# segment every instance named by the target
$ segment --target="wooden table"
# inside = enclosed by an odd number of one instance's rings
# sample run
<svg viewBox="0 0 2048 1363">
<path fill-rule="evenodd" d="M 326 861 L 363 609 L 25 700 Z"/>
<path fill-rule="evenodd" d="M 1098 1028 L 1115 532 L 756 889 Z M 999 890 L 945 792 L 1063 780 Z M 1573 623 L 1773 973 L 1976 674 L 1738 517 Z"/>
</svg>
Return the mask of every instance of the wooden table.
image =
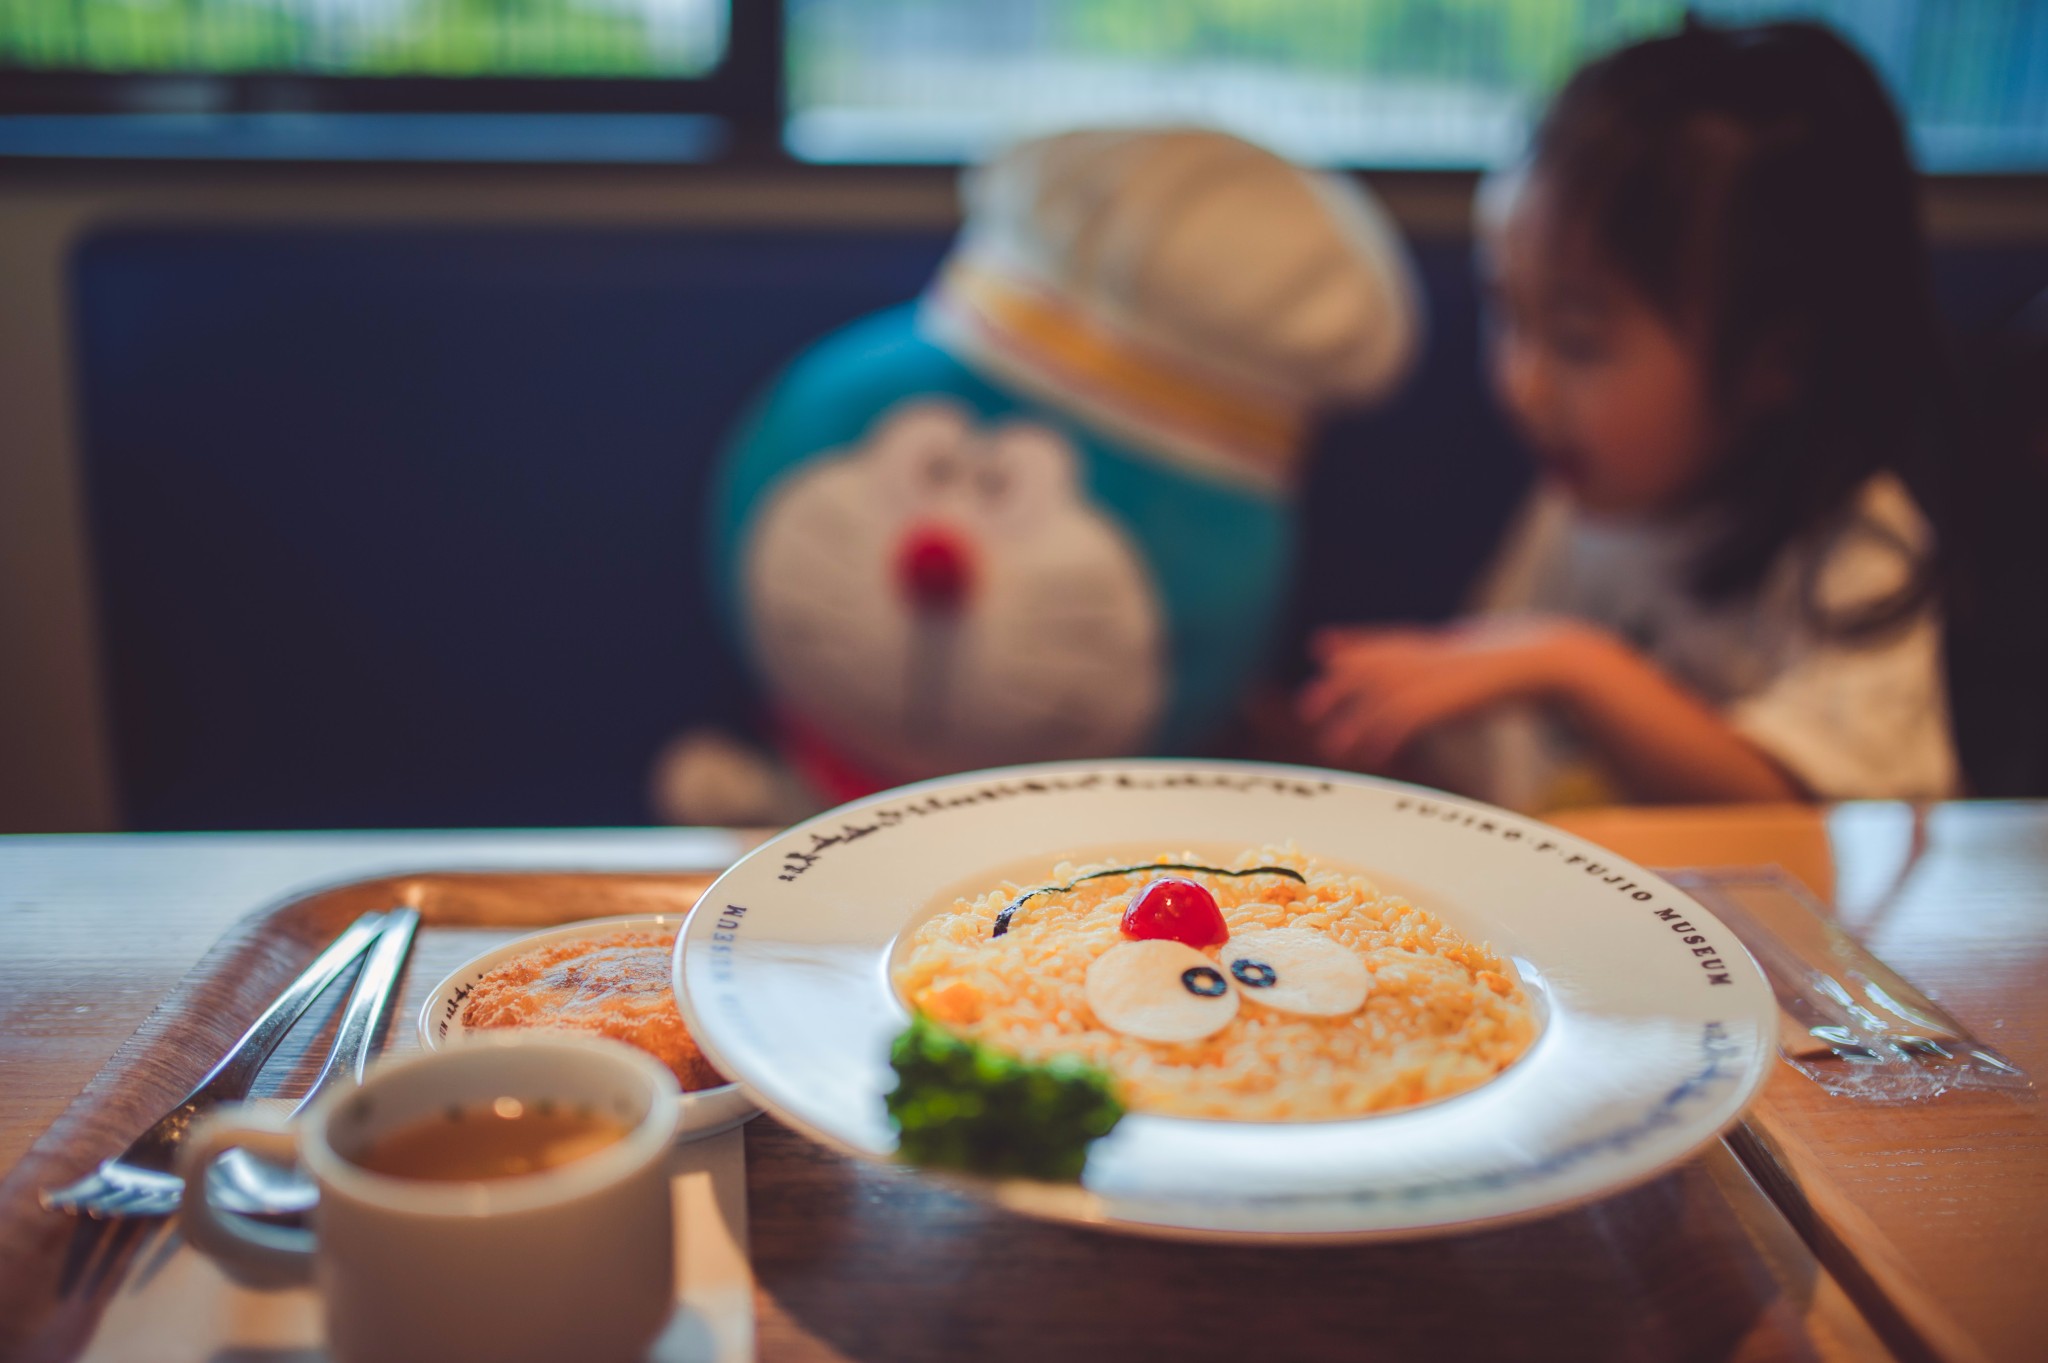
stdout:
<svg viewBox="0 0 2048 1363">
<path fill-rule="evenodd" d="M 1834 904 L 1839 918 L 1860 940 L 2040 1081 L 2048 1079 L 2048 804 L 1975 802 L 1920 810 L 1897 804 L 1847 804 L 1822 821 L 1805 808 L 1595 812 L 1559 822 L 1630 857 L 1661 866 L 1781 864 Z M 1829 1096 L 1781 1066 L 1749 1124 L 1783 1146 L 1825 1219 L 1838 1224 L 1856 1258 L 1955 1355 L 2048 1359 L 2048 1113 L 2042 1102 L 1954 1092 L 1928 1104 L 1869 1107 Z"/>
<path fill-rule="evenodd" d="M 1953 1094 L 1919 1108 L 1875 1107 L 1828 1098 L 1788 1069 L 1775 1079 L 1755 1118 L 1803 1177 L 1774 1203 L 1724 1145 L 1647 1186 L 1545 1221 L 1483 1234 L 1375 1248 L 1252 1250 L 1152 1243 L 1030 1223 L 942 1191 L 914 1175 L 842 1160 L 763 1118 L 748 1129 L 748 1198 L 762 1358 L 1184 1357 L 1773 1359 L 1898 1357 L 2040 1358 L 2048 1320 L 2048 1129 L 2039 1104 Z M 253 909 L 314 884 L 431 867 L 663 869 L 722 865 L 747 843 L 739 833 L 678 830 L 598 833 L 0 838 L 0 1168 L 10 1169 L 218 937 Z M 1826 813 L 1800 808 L 1589 813 L 1569 822 L 1626 855 L 1658 865 L 1782 864 L 1833 900 L 1876 950 L 2034 1074 L 2048 1074 L 2048 805 L 1949 805 L 1924 815 L 1895 805 L 1850 805 Z M 1878 1287 L 1904 1306 L 1859 1311 L 1847 1287 L 1865 1296 Z M 1800 1222 L 1842 1272 L 1832 1272 L 1794 1228 Z"/>
</svg>

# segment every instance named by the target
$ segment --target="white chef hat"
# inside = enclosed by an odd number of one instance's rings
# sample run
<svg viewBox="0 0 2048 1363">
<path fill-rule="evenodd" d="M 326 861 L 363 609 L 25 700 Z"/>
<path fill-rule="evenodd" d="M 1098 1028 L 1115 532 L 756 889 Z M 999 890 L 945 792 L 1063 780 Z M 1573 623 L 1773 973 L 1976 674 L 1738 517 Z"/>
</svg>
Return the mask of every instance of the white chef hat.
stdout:
<svg viewBox="0 0 2048 1363">
<path fill-rule="evenodd" d="M 1393 391 L 1420 348 L 1419 290 L 1399 235 L 1368 191 L 1350 179 L 1307 171 L 1257 146 L 1218 131 L 1179 129 L 1077 131 L 1021 143 L 965 180 L 965 230 L 927 300 L 924 322 L 949 345 L 1036 395 L 1108 426 L 1149 452 L 1237 482 L 1282 489 L 1294 479 L 1314 412 L 1327 406 L 1372 401 Z"/>
</svg>

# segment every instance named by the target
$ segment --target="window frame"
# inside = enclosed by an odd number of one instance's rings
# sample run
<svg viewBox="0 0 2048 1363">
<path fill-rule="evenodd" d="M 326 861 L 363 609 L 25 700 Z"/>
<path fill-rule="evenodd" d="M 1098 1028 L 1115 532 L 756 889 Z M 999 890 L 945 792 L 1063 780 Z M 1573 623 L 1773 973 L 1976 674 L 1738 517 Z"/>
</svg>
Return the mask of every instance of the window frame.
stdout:
<svg viewBox="0 0 2048 1363">
<path fill-rule="evenodd" d="M 548 77 L 327 75 L 291 72 L 98 71 L 41 69 L 0 64 L 0 118 L 16 115 L 330 115 L 344 121 L 350 114 L 693 115 L 715 118 L 724 135 L 709 162 L 734 168 L 797 169 L 811 177 L 952 175 L 968 162 L 922 160 L 813 161 L 790 153 L 786 140 L 788 83 L 784 0 L 729 0 L 726 49 L 717 65 L 700 77 L 651 78 L 573 75 Z M 2048 197 L 2048 169 L 1921 169 L 1921 180 L 1970 202 L 2018 195 L 2030 208 Z M 1330 169 L 1383 182 L 1467 187 L 1485 172 L 1469 166 L 1346 163 Z M 213 160 L 209 153 L 115 153 L 106 160 Z M 270 163 L 333 160 L 331 155 L 315 152 L 303 156 L 269 153 Z M 21 156 L 0 145 L 0 164 L 20 165 Z M 460 152 L 418 159 L 465 161 Z M 612 159 L 601 149 L 587 158 L 597 163 Z"/>
</svg>

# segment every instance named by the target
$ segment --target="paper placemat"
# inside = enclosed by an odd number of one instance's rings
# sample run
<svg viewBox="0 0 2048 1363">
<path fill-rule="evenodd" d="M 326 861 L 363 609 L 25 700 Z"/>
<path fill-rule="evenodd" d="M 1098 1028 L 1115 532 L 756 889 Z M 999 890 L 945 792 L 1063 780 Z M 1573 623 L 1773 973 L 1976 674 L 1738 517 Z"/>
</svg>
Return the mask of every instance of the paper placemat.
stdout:
<svg viewBox="0 0 2048 1363">
<path fill-rule="evenodd" d="M 127 1279 L 115 1293 L 79 1363 L 326 1363 L 319 1296 L 310 1288 L 260 1292 L 235 1285 L 215 1264 L 186 1245 L 174 1227 L 165 1224 L 135 1254 Z M 672 1185 L 677 1235 L 677 1311 L 648 1356 L 648 1363 L 750 1363 L 754 1356 L 753 1282 L 747 1252 L 743 1127 L 689 1143 L 677 1150 L 678 1173 Z"/>
</svg>

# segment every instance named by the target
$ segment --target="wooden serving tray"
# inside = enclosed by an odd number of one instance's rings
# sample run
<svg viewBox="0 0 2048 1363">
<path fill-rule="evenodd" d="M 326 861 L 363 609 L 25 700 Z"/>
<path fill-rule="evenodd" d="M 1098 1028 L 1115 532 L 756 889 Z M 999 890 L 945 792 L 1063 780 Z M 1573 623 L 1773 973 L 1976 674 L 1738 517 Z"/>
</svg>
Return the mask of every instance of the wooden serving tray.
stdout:
<svg viewBox="0 0 2048 1363">
<path fill-rule="evenodd" d="M 56 1363 L 74 1357 L 90 1339 L 109 1294 L 131 1270 L 146 1270 L 162 1223 L 91 1222 L 41 1209 L 36 1190 L 66 1184 L 123 1147 L 187 1092 L 311 959 L 360 914 L 406 904 L 421 912 L 421 924 L 385 1034 L 386 1054 L 416 1049 L 415 1016 L 436 984 L 464 961 L 513 937 L 565 922 L 621 915 L 679 914 L 689 911 L 717 873 L 426 873 L 362 880 L 297 896 L 253 912 L 218 942 L 20 1161 L 0 1209 L 0 1355 Z M 296 1096 L 308 1086 L 323 1060 L 347 990 L 345 981 L 322 998 L 271 1060 L 255 1093 Z"/>
<path fill-rule="evenodd" d="M 1273 1249 L 1144 1241 L 1025 1221 L 908 1171 L 844 1158 L 763 1117 L 747 1128 L 746 1199 L 760 1356 L 767 1360 L 1153 1356 L 1183 1359 L 1493 1357 L 1556 1359 L 1884 1358 L 1891 1351 L 1724 1145 L 1648 1184 L 1537 1222 L 1437 1240 L 1372 1246 Z M 86 1223 L 40 1210 L 35 1191 L 67 1182 L 124 1145 L 191 1086 L 315 953 L 361 913 L 405 903 L 423 917 L 386 1037 L 389 1052 L 413 1050 L 418 1009 L 438 981 L 468 958 L 516 935 L 580 918 L 686 912 L 718 872 L 646 873 L 425 873 L 362 880 L 284 899 L 241 920 L 182 980 L 25 1156 L 0 1193 L 0 1359 L 63 1363 L 85 1348 L 114 1289 L 162 1262 L 162 1223 Z M 335 989 L 297 1028 L 256 1091 L 297 1094 L 315 1073 L 347 990 Z M 1922 1329 L 1897 1356 L 1972 1359 L 1972 1350 L 1915 1347 L 1942 1335 Z"/>
</svg>

